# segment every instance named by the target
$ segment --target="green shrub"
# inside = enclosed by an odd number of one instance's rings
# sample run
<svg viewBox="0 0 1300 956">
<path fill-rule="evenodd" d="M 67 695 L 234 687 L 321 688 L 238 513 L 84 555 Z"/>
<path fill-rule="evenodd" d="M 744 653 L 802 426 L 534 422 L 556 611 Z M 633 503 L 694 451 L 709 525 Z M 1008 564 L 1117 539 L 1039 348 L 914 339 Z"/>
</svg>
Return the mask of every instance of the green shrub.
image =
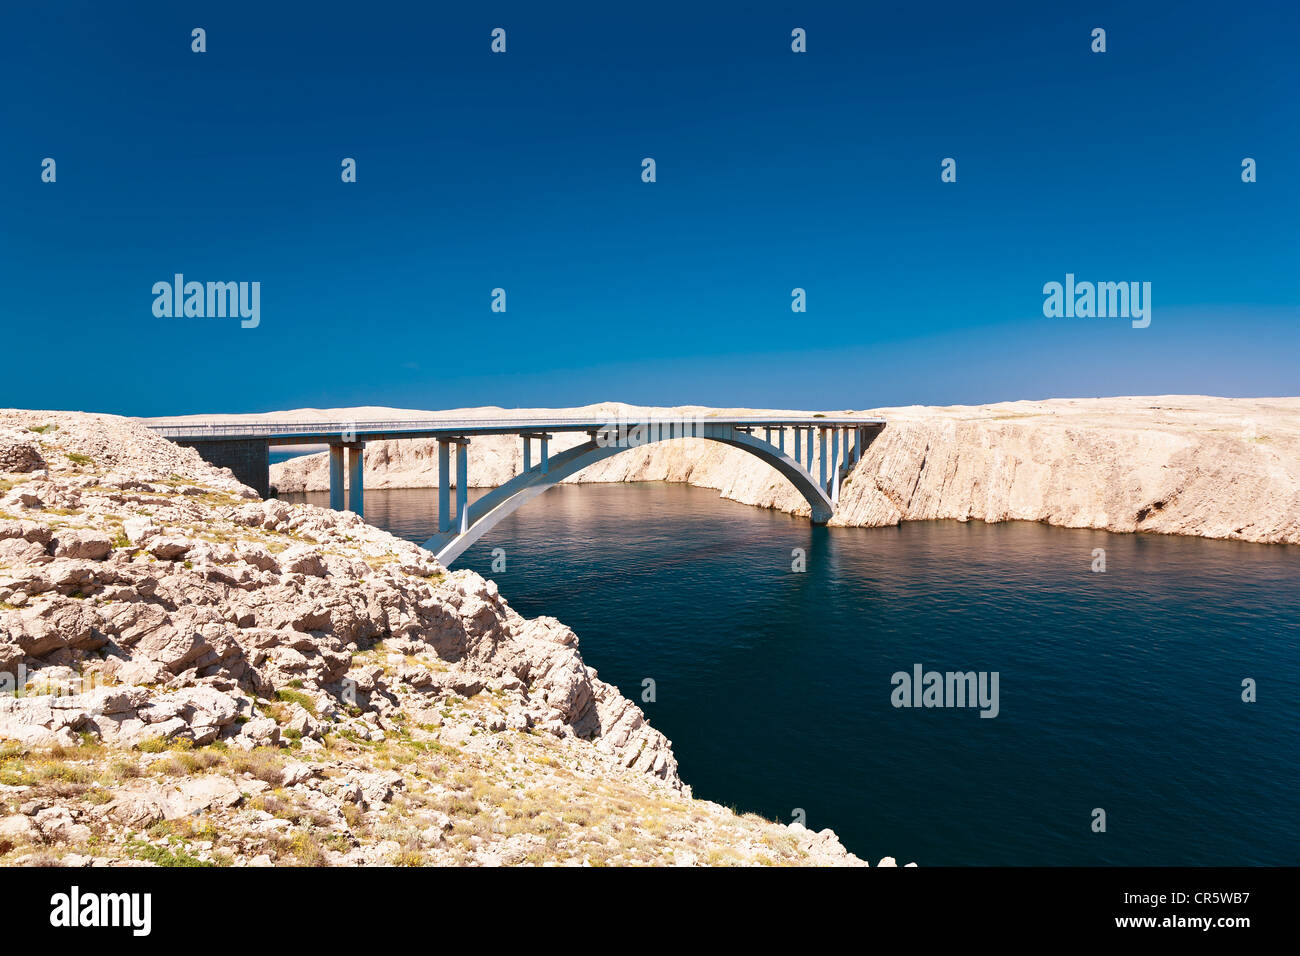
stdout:
<svg viewBox="0 0 1300 956">
<path fill-rule="evenodd" d="M 276 691 L 276 698 L 281 701 L 287 703 L 296 703 L 303 707 L 311 716 L 316 716 L 316 706 L 315 702 L 308 694 L 295 690 L 287 688 L 281 688 Z"/>
</svg>

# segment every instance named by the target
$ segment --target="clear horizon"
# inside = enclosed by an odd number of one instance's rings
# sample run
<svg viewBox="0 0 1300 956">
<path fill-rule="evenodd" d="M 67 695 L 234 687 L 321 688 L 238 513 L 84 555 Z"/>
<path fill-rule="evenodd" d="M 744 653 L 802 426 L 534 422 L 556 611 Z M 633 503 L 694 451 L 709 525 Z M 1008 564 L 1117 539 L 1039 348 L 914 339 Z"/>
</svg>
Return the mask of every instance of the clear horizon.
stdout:
<svg viewBox="0 0 1300 956">
<path fill-rule="evenodd" d="M 261 415 L 283 413 L 302 410 L 316 411 L 365 407 L 388 408 L 397 411 L 429 411 L 434 412 L 499 408 L 504 411 L 521 410 L 561 410 L 610 404 L 622 404 L 637 407 L 664 408 L 700 407 L 717 408 L 726 406 L 710 406 L 687 402 L 658 405 L 637 405 L 615 399 L 588 402 L 578 406 L 497 406 L 491 405 L 420 409 L 395 406 L 300 406 L 296 408 L 257 409 L 244 412 L 234 412 L 216 409 L 184 414 L 207 415 Z M 1091 396 L 1053 396 L 1042 398 L 1011 399 L 987 403 L 951 403 L 947 405 L 933 405 L 927 407 L 972 407 L 1019 402 L 1041 403 L 1051 401 L 1101 401 L 1125 399 L 1180 399 L 1203 398 L 1243 401 L 1284 401 L 1300 399 L 1294 395 L 1228 396 L 1212 396 L 1170 393 L 1161 395 Z M 866 406 L 859 408 L 832 409 L 828 407 L 799 409 L 789 406 L 771 405 L 767 406 L 729 407 L 748 408 L 757 411 L 844 411 L 863 412 L 879 409 L 897 408 L 906 406 Z M 97 411 L 93 409 L 40 409 L 52 411 Z M 150 418 L 185 417 L 161 415 L 157 416 L 138 416 Z"/>
</svg>

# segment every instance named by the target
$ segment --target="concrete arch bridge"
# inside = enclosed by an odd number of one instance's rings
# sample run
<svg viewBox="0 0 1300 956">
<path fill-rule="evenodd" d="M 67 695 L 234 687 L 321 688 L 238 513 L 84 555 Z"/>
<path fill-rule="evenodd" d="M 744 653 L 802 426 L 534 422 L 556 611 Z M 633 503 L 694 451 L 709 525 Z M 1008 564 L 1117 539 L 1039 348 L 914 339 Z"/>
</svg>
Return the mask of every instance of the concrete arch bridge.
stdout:
<svg viewBox="0 0 1300 956">
<path fill-rule="evenodd" d="M 269 450 L 272 446 L 326 444 L 330 451 L 330 507 L 348 509 L 364 515 L 363 463 L 366 441 L 436 438 L 439 452 L 438 532 L 422 545 L 448 565 L 508 515 L 571 475 L 630 448 L 687 437 L 714 441 L 751 453 L 777 470 L 809 502 L 812 523 L 826 523 L 834 514 L 842 481 L 886 422 L 878 418 L 805 416 L 792 418 L 641 418 L 611 422 L 586 419 L 542 419 L 328 423 L 216 423 L 150 424 L 152 430 L 180 444 L 196 448 L 210 463 L 226 467 L 264 496 L 269 495 Z M 477 436 L 516 435 L 523 441 L 523 471 L 509 481 L 469 504 L 468 444 Z M 551 455 L 549 443 L 558 432 L 586 433 L 586 441 Z M 452 511 L 452 455 L 455 459 L 455 507 Z"/>
</svg>

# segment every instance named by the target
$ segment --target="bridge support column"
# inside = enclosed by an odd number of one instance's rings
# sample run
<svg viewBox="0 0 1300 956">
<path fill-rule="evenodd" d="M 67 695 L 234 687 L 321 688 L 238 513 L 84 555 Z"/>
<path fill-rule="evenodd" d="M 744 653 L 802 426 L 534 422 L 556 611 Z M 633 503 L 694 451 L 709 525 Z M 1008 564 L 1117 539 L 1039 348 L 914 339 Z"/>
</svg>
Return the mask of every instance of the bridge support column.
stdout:
<svg viewBox="0 0 1300 956">
<path fill-rule="evenodd" d="M 340 444 L 329 444 L 329 505 L 330 509 L 338 511 L 344 510 L 345 489 L 344 484 L 344 446 Z"/>
<path fill-rule="evenodd" d="M 837 428 L 832 430 L 831 473 L 831 487 L 829 491 L 833 505 L 838 503 L 838 498 L 840 479 L 842 469 L 841 450 L 841 435 L 842 429 Z"/>
<path fill-rule="evenodd" d="M 802 458 L 801 453 L 801 429 L 797 427 L 793 429 L 793 457 L 796 462 L 801 462 Z"/>
<path fill-rule="evenodd" d="M 461 439 L 457 444 L 457 521 L 463 534 L 468 529 L 468 439 Z"/>
<path fill-rule="evenodd" d="M 840 482 L 842 483 L 852 469 L 856 461 L 853 451 L 853 429 L 845 429 L 843 436 L 844 447 L 843 450 L 843 457 L 844 461 L 840 474 Z"/>
<path fill-rule="evenodd" d="M 364 485 L 363 481 L 364 459 L 364 443 L 358 443 L 348 446 L 349 483 L 348 496 L 348 509 L 360 516 L 364 516 Z"/>
<path fill-rule="evenodd" d="M 778 428 L 778 450 L 784 453 L 785 447 L 785 428 Z"/>
<path fill-rule="evenodd" d="M 826 428 L 820 428 L 819 482 L 820 486 L 825 492 L 829 490 L 827 478 L 828 437 Z"/>
<path fill-rule="evenodd" d="M 452 515 L 450 511 L 450 488 L 451 484 L 450 465 L 450 441 L 439 438 L 438 444 L 439 493 L 438 504 L 438 528 L 440 532 L 446 532 L 452 530 Z"/>
<path fill-rule="evenodd" d="M 522 432 L 521 436 L 524 442 L 524 472 L 529 471 L 532 467 L 532 460 L 531 443 L 534 438 L 540 441 L 540 472 L 546 475 L 549 471 L 549 440 L 555 436 L 544 432 Z M 593 441 L 597 440 L 597 432 L 588 432 Z"/>
</svg>

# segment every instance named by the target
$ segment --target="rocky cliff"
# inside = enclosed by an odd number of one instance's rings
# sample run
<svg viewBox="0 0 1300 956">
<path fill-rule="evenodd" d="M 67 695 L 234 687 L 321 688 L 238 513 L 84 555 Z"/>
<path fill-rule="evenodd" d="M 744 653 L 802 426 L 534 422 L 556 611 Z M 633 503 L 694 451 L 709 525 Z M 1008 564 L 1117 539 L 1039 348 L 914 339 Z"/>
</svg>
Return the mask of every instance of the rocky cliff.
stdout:
<svg viewBox="0 0 1300 956">
<path fill-rule="evenodd" d="M 854 413 L 881 415 L 889 421 L 844 485 L 835 525 L 874 527 L 915 520 L 1038 521 L 1068 527 L 1181 534 L 1259 542 L 1300 543 L 1300 399 L 1224 399 L 1192 395 L 1014 402 L 983 406 L 884 408 Z M 775 471 L 747 453 L 713 443 L 687 439 L 630 449 L 572 477 L 571 482 L 678 481 L 718 490 L 723 496 L 749 504 L 806 515 L 807 504 Z M 438 481 L 436 447 L 428 441 L 377 442 L 367 447 L 366 480 L 368 487 L 430 487 Z M 470 445 L 470 478 L 475 485 L 495 486 L 523 467 L 519 440 L 484 437 Z M 325 455 L 310 455 L 272 467 L 272 483 L 281 491 L 323 490 L 329 486 Z M 511 411 L 487 409 L 435 414 L 485 418 L 524 414 L 633 416 L 646 410 L 615 404 L 578 409 Z M 313 413 L 336 420 L 363 420 L 366 415 L 419 418 L 436 413 L 364 409 Z M 664 414 L 707 415 L 715 410 L 689 408 L 647 410 Z M 557 434 L 556 449 L 580 440 Z M 729 409 L 725 413 L 768 414 L 767 410 Z"/>
<path fill-rule="evenodd" d="M 647 863 L 858 863 L 830 833 L 783 826 L 690 798 L 668 740 L 648 725 L 642 712 L 583 662 L 575 633 L 553 618 L 523 619 L 489 582 L 467 571 L 447 572 L 426 552 L 344 513 L 259 499 L 230 476 L 132 422 L 108 416 L 0 411 L 0 798 L 0 862 L 88 864 Z"/>
</svg>

